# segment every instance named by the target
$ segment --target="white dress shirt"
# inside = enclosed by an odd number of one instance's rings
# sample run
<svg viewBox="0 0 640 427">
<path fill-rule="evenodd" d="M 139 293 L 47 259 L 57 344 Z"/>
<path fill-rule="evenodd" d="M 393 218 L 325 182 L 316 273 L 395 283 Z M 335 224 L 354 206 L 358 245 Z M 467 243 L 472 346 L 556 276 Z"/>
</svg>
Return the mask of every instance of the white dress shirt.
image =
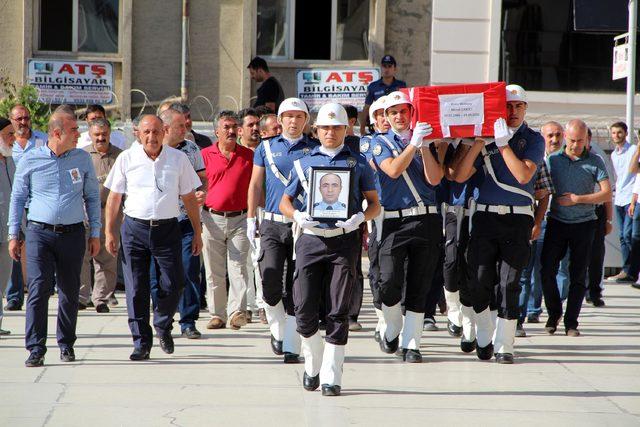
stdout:
<svg viewBox="0 0 640 427">
<path fill-rule="evenodd" d="M 125 134 L 121 132 L 116 130 L 112 130 L 110 134 L 110 143 L 122 150 L 127 150 L 126 142 Z M 92 144 L 92 142 L 88 131 L 84 131 L 86 132 L 82 132 L 78 140 L 77 147 L 79 149 L 81 149 Z"/>
<path fill-rule="evenodd" d="M 105 182 L 104 186 L 114 192 L 127 195 L 124 206 L 124 213 L 130 217 L 148 220 L 156 220 L 173 218 L 179 216 L 179 196 L 188 194 L 200 186 L 201 182 L 189 160 L 183 152 L 165 145 L 155 161 L 148 157 L 141 144 L 134 144 L 130 149 L 122 152 L 118 157 Z"/>
</svg>

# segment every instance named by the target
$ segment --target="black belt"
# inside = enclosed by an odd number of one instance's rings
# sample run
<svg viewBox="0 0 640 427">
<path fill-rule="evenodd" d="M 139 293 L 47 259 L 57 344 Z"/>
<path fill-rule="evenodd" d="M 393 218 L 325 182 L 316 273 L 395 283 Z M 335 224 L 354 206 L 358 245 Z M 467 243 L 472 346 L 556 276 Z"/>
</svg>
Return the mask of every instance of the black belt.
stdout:
<svg viewBox="0 0 640 427">
<path fill-rule="evenodd" d="M 247 209 L 245 209 L 237 211 L 219 211 L 203 206 L 203 210 L 204 210 L 213 214 L 225 217 L 235 217 L 243 214 L 247 212 Z"/>
<path fill-rule="evenodd" d="M 82 222 L 71 224 L 56 224 L 54 225 L 46 223 L 30 220 L 29 223 L 33 224 L 43 229 L 54 231 L 56 233 L 66 233 L 76 231 L 84 228 L 84 223 Z"/>
<path fill-rule="evenodd" d="M 127 216 L 129 218 L 136 222 L 152 227 L 154 227 L 166 224 L 173 223 L 177 222 L 177 218 L 173 218 L 154 220 L 148 220 Z"/>
</svg>

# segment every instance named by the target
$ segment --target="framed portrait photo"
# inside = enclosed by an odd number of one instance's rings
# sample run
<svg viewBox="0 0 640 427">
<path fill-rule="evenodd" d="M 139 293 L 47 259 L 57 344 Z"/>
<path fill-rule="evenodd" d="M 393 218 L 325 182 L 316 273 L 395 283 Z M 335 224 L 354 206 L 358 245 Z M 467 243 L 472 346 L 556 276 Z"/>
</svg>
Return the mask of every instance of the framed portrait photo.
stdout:
<svg viewBox="0 0 640 427">
<path fill-rule="evenodd" d="M 307 204 L 308 208 L 308 212 L 314 220 L 327 222 L 328 221 L 344 220 L 348 219 L 351 182 L 352 177 L 351 174 L 352 169 L 347 167 L 323 167 L 312 166 L 310 173 L 310 185 Z"/>
</svg>

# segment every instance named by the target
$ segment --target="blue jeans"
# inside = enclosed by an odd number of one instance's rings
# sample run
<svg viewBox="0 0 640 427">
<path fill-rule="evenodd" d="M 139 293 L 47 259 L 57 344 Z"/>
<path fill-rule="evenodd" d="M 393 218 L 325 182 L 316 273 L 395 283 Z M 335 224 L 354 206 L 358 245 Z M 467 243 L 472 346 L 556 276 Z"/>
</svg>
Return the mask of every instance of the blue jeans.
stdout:
<svg viewBox="0 0 640 427">
<path fill-rule="evenodd" d="M 16 301 L 21 307 L 24 303 L 24 282 L 22 274 L 21 263 L 19 262 L 13 261 L 12 266 L 12 270 L 11 277 L 8 283 L 6 291 L 6 298 L 7 302 L 12 301 Z"/>
<path fill-rule="evenodd" d="M 184 290 L 179 301 L 178 309 L 180 313 L 180 320 L 181 332 L 190 327 L 195 327 L 196 320 L 199 318 L 200 304 L 200 295 L 199 291 L 200 275 L 200 260 L 199 256 L 193 256 L 191 252 L 191 246 L 193 239 L 194 231 L 188 218 L 180 221 L 179 224 L 182 235 L 182 260 L 184 272 Z M 151 266 L 150 277 L 152 298 L 154 302 L 154 307 L 156 304 L 157 282 L 156 267 L 155 262 L 151 262 Z"/>
<path fill-rule="evenodd" d="M 541 266 L 540 262 L 546 227 L 546 219 L 541 224 L 541 233 L 539 239 L 532 242 L 531 253 L 529 263 L 522 273 L 520 281 L 521 287 L 521 291 L 519 300 L 520 312 L 519 322 L 523 323 L 525 319 L 528 315 L 540 315 L 542 312 L 542 285 L 540 272 Z M 557 275 L 557 280 L 559 291 L 563 301 L 567 298 L 569 287 L 569 275 L 568 271 L 569 257 L 569 252 L 562 260 Z"/>
<path fill-rule="evenodd" d="M 619 226 L 619 236 L 621 247 L 621 252 L 624 272 L 628 274 L 630 260 L 630 256 L 632 244 L 633 224 L 633 218 L 629 217 L 628 212 L 629 205 L 628 204 L 624 206 L 615 205 L 615 212 Z"/>
</svg>

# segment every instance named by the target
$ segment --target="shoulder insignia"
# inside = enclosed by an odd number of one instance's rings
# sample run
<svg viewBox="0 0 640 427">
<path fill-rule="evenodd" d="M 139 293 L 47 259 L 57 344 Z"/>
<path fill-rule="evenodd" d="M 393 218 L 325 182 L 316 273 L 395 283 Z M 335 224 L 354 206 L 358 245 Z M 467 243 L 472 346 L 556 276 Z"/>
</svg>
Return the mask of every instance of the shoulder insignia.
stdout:
<svg viewBox="0 0 640 427">
<path fill-rule="evenodd" d="M 313 206 L 316 207 L 320 205 L 320 202 L 317 202 L 316 204 L 315 202 Z"/>
<path fill-rule="evenodd" d="M 360 150 L 362 153 L 366 153 L 369 149 L 370 148 L 370 144 L 368 140 L 367 142 L 366 140 L 362 142 L 361 142 L 360 146 Z"/>
<path fill-rule="evenodd" d="M 372 153 L 377 156 L 381 154 L 382 152 L 382 148 L 380 144 L 377 144 L 373 149 Z"/>
<path fill-rule="evenodd" d="M 308 147 L 304 147 L 303 150 L 302 149 L 304 155 L 306 155 L 310 152 L 310 148 Z"/>
<path fill-rule="evenodd" d="M 348 157 L 347 161 L 347 165 L 352 168 L 353 167 L 357 164 L 357 160 L 353 157 Z"/>
</svg>

